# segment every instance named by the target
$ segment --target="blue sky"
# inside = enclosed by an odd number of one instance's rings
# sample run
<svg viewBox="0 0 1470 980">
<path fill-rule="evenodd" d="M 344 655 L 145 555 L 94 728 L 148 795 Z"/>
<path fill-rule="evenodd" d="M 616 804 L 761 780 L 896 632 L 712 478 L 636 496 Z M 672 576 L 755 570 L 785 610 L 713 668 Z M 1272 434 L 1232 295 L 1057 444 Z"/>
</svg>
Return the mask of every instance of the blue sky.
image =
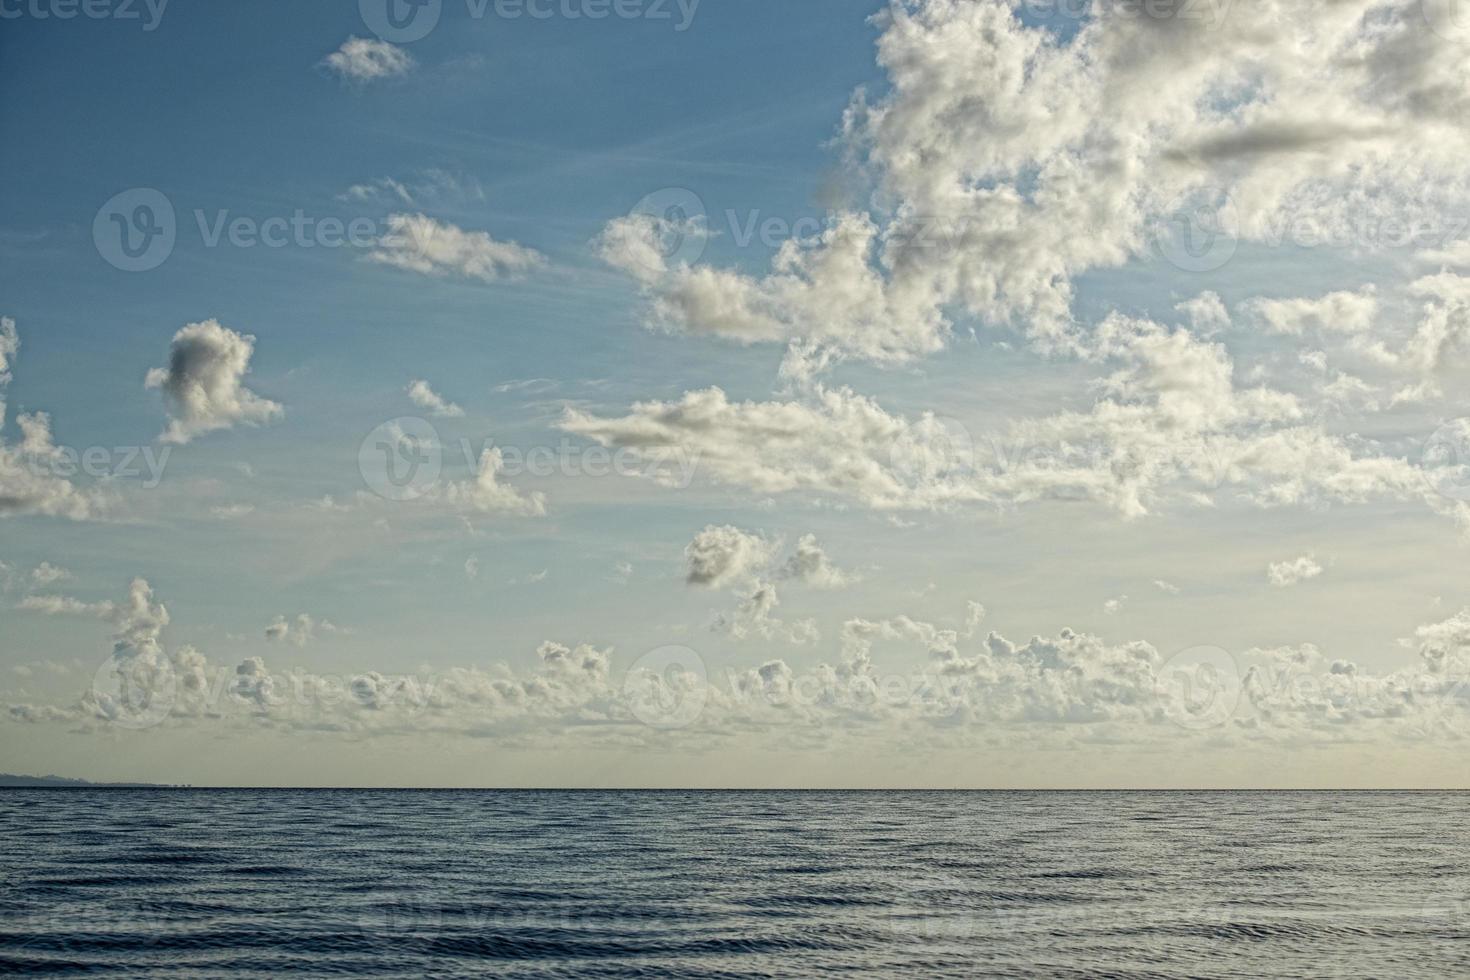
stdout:
<svg viewBox="0 0 1470 980">
<path fill-rule="evenodd" d="M 1451 782 L 1437 713 L 1414 750 L 1386 728 L 1385 692 L 1461 641 L 1465 510 L 1460 469 L 1422 473 L 1436 433 L 1463 441 L 1463 340 L 1470 335 L 1459 146 L 1463 42 L 1400 3 L 1353 3 L 1319 23 L 1279 6 L 1181 25 L 983 0 L 864 3 L 707 0 L 668 17 L 511 19 L 449 0 L 424 38 L 377 38 L 356 3 L 168 4 L 157 19 L 39 17 L 49 3 L 9 6 L 0 41 L 0 313 L 17 327 L 1 445 L 23 454 L 22 417 L 45 411 L 56 447 L 166 460 L 158 479 L 75 480 L 96 505 L 68 518 L 17 491 L 0 520 L 0 696 L 14 719 L 0 767 L 128 779 L 395 783 L 766 781 L 748 761 L 768 752 L 809 783 L 1136 780 L 1159 752 L 1222 783 L 1283 763 L 1282 743 L 1314 738 L 1328 782 L 1361 763 L 1330 730 L 1344 712 L 1386 746 L 1361 778 Z M 93 672 L 139 662 L 185 672 L 192 646 L 231 687 L 265 671 L 429 676 L 451 692 L 410 721 L 271 710 L 234 689 L 226 726 L 181 702 L 141 733 L 99 710 Z M 984 690 L 936 724 L 894 713 L 739 715 L 735 674 L 790 671 L 865 683 L 881 671 L 966 678 Z M 1241 679 L 1287 663 L 1319 687 L 1219 723 L 1219 754 L 1200 756 L 1199 726 L 1159 724 L 1167 709 L 1097 691 L 1162 685 L 1172 656 L 1204 647 L 1225 650 Z M 697 721 L 641 727 L 608 691 L 626 693 L 642 656 L 672 645 L 692 651 L 716 686 Z M 658 441 L 696 465 L 687 487 L 634 477 L 503 472 L 475 490 L 482 450 L 644 454 Z M 365 438 L 402 417 L 431 423 L 444 475 L 418 502 L 383 501 L 359 463 Z M 93 225 L 146 189 L 173 208 L 176 244 L 155 269 L 117 269 Z M 1226 199 L 1230 222 L 1226 260 L 1195 269 L 1159 230 Z M 487 707 L 497 677 L 531 699 L 571 667 L 546 642 L 565 645 L 601 686 L 509 720 Z M 296 218 L 307 233 L 279 248 L 211 237 L 241 218 L 246 234 Z M 244 742 L 205 764 L 183 748 L 199 729 Z M 1275 34 L 1312 52 L 1297 64 L 1252 33 L 1252 18 L 1274 18 Z M 1385 217 L 1435 225 L 1414 247 L 1386 241 Z M 1016 704 L 1087 677 L 1071 710 Z M 355 220 L 368 234 L 356 247 L 305 247 Z M 707 222 L 679 227 L 664 206 L 692 193 Z M 1351 663 L 1373 693 L 1320 694 Z M 1358 227 L 1341 245 L 1310 241 L 1303 224 Z M 295 758 L 272 778 L 249 761 L 265 746 Z M 715 387 L 730 404 L 712 426 L 691 421 Z M 1367 82 L 1340 66 L 1345 49 L 1377 55 Z M 424 219 L 432 240 L 392 241 L 395 220 Z M 1057 675 L 1025 642 L 1036 635 L 1066 651 Z M 640 266 L 642 235 L 686 246 Z M 842 242 L 877 230 L 857 264 L 842 265 Z M 925 219 L 943 227 L 938 246 L 904 245 Z M 701 584 L 692 566 L 717 552 L 729 571 Z M 1456 718 L 1464 707 L 1453 683 L 1434 703 Z M 1137 752 L 1099 769 L 1099 744 Z M 153 591 L 140 606 L 123 601 L 134 579 Z M 201 408 L 180 394 L 220 380 Z M 421 380 L 452 412 L 410 396 Z M 997 693 L 1031 669 L 1025 696 Z M 806 348 L 829 361 L 800 374 Z"/>
</svg>

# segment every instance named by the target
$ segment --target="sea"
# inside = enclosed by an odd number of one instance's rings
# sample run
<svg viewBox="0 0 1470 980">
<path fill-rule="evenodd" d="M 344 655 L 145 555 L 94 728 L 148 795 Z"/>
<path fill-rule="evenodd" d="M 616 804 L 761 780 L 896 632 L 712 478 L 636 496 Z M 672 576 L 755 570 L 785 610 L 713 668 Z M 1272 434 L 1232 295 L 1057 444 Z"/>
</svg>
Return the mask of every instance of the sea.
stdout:
<svg viewBox="0 0 1470 980">
<path fill-rule="evenodd" d="M 1427 792 L 719 792 L 24 789 L 0 791 L 0 975 L 170 977 L 816 977 L 820 976 L 1209 978 L 1470 977 L 1470 794 Z"/>
</svg>

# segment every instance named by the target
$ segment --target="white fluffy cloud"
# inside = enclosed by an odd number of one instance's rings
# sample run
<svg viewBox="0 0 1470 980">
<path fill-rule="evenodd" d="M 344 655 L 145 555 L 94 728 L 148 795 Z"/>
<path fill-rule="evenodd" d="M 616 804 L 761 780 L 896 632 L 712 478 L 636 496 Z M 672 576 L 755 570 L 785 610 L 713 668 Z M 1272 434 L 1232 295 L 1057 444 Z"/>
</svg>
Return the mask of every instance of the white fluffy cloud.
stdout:
<svg viewBox="0 0 1470 980">
<path fill-rule="evenodd" d="M 710 526 L 699 533 L 684 550 L 687 568 L 686 580 L 689 584 L 715 588 L 745 583 L 762 573 L 772 560 L 775 548 L 765 537 L 730 526 Z"/>
<path fill-rule="evenodd" d="M 643 453 L 679 451 L 696 460 L 702 477 L 764 494 L 799 492 L 850 499 L 876 509 L 932 509 L 970 503 L 1011 506 L 1041 499 L 1086 499 L 1105 504 L 1126 517 L 1140 517 L 1164 500 L 1203 505 L 1230 493 L 1263 506 L 1425 497 L 1427 486 L 1417 467 L 1368 443 L 1332 435 L 1291 393 L 1237 382 L 1234 362 L 1223 346 L 1157 323 L 1114 315 L 1096 327 L 1090 357 L 1114 370 L 1099 383 L 1100 396 L 1091 409 L 1013 420 L 1002 433 L 978 439 L 957 422 L 892 415 L 868 397 L 818 385 L 797 400 L 734 403 L 718 388 L 686 393 L 679 401 L 638 403 L 622 418 L 600 418 L 579 409 L 568 409 L 561 428 L 603 444 Z"/>
<path fill-rule="evenodd" d="M 522 493 L 512 486 L 500 482 L 499 475 L 504 469 L 503 453 L 496 447 L 485 451 L 481 457 L 475 477 L 471 480 L 447 485 L 444 496 L 451 503 L 483 513 L 540 517 L 546 514 L 546 495 L 540 492 Z"/>
<path fill-rule="evenodd" d="M 433 277 L 457 276 L 489 283 L 505 279 L 518 279 L 547 263 L 542 253 L 516 243 L 499 241 L 482 231 L 467 231 L 449 223 L 437 221 L 422 214 L 391 214 L 387 220 L 388 231 L 366 257 L 371 261 Z"/>
<path fill-rule="evenodd" d="M 96 516 L 103 507 L 97 494 L 82 491 L 64 474 L 64 454 L 53 442 L 50 416 L 42 411 L 19 416 L 15 421 L 22 435 L 19 443 L 10 444 L 0 435 L 0 517 L 33 514 L 83 520 Z M 4 428 L 7 418 L 6 389 L 12 378 L 11 370 L 20 348 L 20 339 L 15 320 L 0 316 L 0 431 Z"/>
<path fill-rule="evenodd" d="M 1289 587 L 1320 576 L 1325 568 L 1312 556 L 1302 556 L 1294 559 L 1271 563 L 1267 570 L 1267 579 L 1273 585 L 1279 587 Z"/>
<path fill-rule="evenodd" d="M 36 724 L 79 723 L 85 728 L 243 725 L 347 736 L 446 735 L 462 737 L 510 737 L 564 744 L 642 743 L 673 727 L 683 741 L 769 740 L 779 746 L 795 735 L 819 743 L 863 735 L 930 748 L 983 734 L 988 740 L 1084 738 L 1111 744 L 1172 744 L 1192 736 L 1214 745 L 1275 741 L 1361 744 L 1377 737 L 1426 741 L 1463 736 L 1470 724 L 1470 611 L 1421 627 L 1407 644 L 1418 652 L 1415 664 L 1378 675 L 1309 646 L 1222 653 L 1204 673 L 1190 660 L 1166 656 L 1145 641 L 1117 642 L 1070 630 L 1017 643 L 996 632 L 979 635 L 982 608 L 971 602 L 961 630 L 907 617 L 846 620 L 837 659 L 797 670 L 780 660 L 714 673 L 689 649 L 667 657 L 616 658 L 611 649 L 543 642 L 530 672 L 499 665 L 388 675 L 372 671 L 337 677 L 279 669 L 254 656 L 231 668 L 213 663 L 192 647 L 165 648 L 170 612 L 140 578 L 122 602 L 105 604 L 113 629 L 113 648 L 89 690 L 74 704 L 6 704 L 11 721 Z M 757 596 L 758 609 L 730 629 L 773 630 L 769 603 Z"/>
<path fill-rule="evenodd" d="M 413 403 L 438 418 L 462 418 L 465 413 L 459 406 L 448 401 L 434 391 L 427 381 L 415 380 L 408 386 L 407 393 Z"/>
<path fill-rule="evenodd" d="M 1387 217 L 1403 225 L 1443 219 L 1470 191 L 1461 163 L 1470 141 L 1460 121 L 1470 104 L 1470 69 L 1459 44 L 1426 27 L 1419 0 L 1344 0 L 1325 9 L 1282 0 L 1250 5 L 1177 3 L 1145 14 L 1124 4 L 1098 7 L 1066 37 L 1023 17 L 1022 5 L 996 0 L 894 0 L 879 18 L 878 60 L 889 81 L 877 102 L 858 91 L 842 123 L 848 154 L 875 183 L 872 213 L 838 212 L 818 238 L 785 243 L 766 276 L 665 261 L 660 220 L 635 216 L 610 223 L 599 244 L 605 260 L 635 276 L 651 296 L 654 320 L 677 329 L 751 342 L 801 340 L 877 361 L 901 361 L 936 350 L 946 342 L 954 311 L 1023 329 L 1042 349 L 1072 349 L 1080 339 L 1072 319 L 1073 279 L 1081 273 L 1150 257 L 1175 215 L 1206 209 L 1224 214 L 1229 235 L 1271 243 L 1302 227 L 1327 240 Z"/>
<path fill-rule="evenodd" d="M 381 40 L 360 38 L 353 36 L 343 43 L 339 49 L 326 57 L 323 64 L 344 78 L 356 82 L 365 82 L 386 78 L 405 75 L 413 69 L 415 63 L 411 56 L 401 48 Z"/>
<path fill-rule="evenodd" d="M 167 367 L 150 369 L 145 382 L 146 388 L 162 390 L 168 402 L 170 417 L 169 425 L 161 437 L 166 442 L 185 444 L 201 434 L 241 425 L 260 425 L 278 420 L 284 413 L 280 405 L 257 395 L 242 385 L 254 351 L 255 337 L 238 333 L 212 319 L 184 326 L 173 338 Z"/>
</svg>

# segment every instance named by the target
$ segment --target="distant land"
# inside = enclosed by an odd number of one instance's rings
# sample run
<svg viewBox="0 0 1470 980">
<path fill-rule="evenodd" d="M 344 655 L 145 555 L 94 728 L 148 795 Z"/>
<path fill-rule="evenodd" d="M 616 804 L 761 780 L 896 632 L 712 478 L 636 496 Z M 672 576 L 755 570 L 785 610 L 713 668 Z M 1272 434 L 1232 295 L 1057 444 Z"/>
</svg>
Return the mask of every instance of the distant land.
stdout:
<svg viewBox="0 0 1470 980">
<path fill-rule="evenodd" d="M 79 779 L 66 778 L 53 775 L 41 776 L 32 776 L 8 774 L 0 774 L 0 788 L 172 788 L 161 784 L 141 783 L 97 783 Z"/>
</svg>

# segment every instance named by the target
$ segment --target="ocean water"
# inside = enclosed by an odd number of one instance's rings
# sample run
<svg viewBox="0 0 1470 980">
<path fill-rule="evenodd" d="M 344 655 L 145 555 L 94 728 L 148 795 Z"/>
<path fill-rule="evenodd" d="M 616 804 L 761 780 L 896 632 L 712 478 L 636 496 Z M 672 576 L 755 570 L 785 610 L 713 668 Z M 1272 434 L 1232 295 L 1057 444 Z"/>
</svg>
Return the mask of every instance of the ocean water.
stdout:
<svg viewBox="0 0 1470 980">
<path fill-rule="evenodd" d="M 349 976 L 700 977 L 882 976 L 1179 977 L 1438 977 L 1470 975 L 1470 795 L 1445 793 L 496 792 L 0 790 L 0 974 L 195 977 Z"/>
</svg>

